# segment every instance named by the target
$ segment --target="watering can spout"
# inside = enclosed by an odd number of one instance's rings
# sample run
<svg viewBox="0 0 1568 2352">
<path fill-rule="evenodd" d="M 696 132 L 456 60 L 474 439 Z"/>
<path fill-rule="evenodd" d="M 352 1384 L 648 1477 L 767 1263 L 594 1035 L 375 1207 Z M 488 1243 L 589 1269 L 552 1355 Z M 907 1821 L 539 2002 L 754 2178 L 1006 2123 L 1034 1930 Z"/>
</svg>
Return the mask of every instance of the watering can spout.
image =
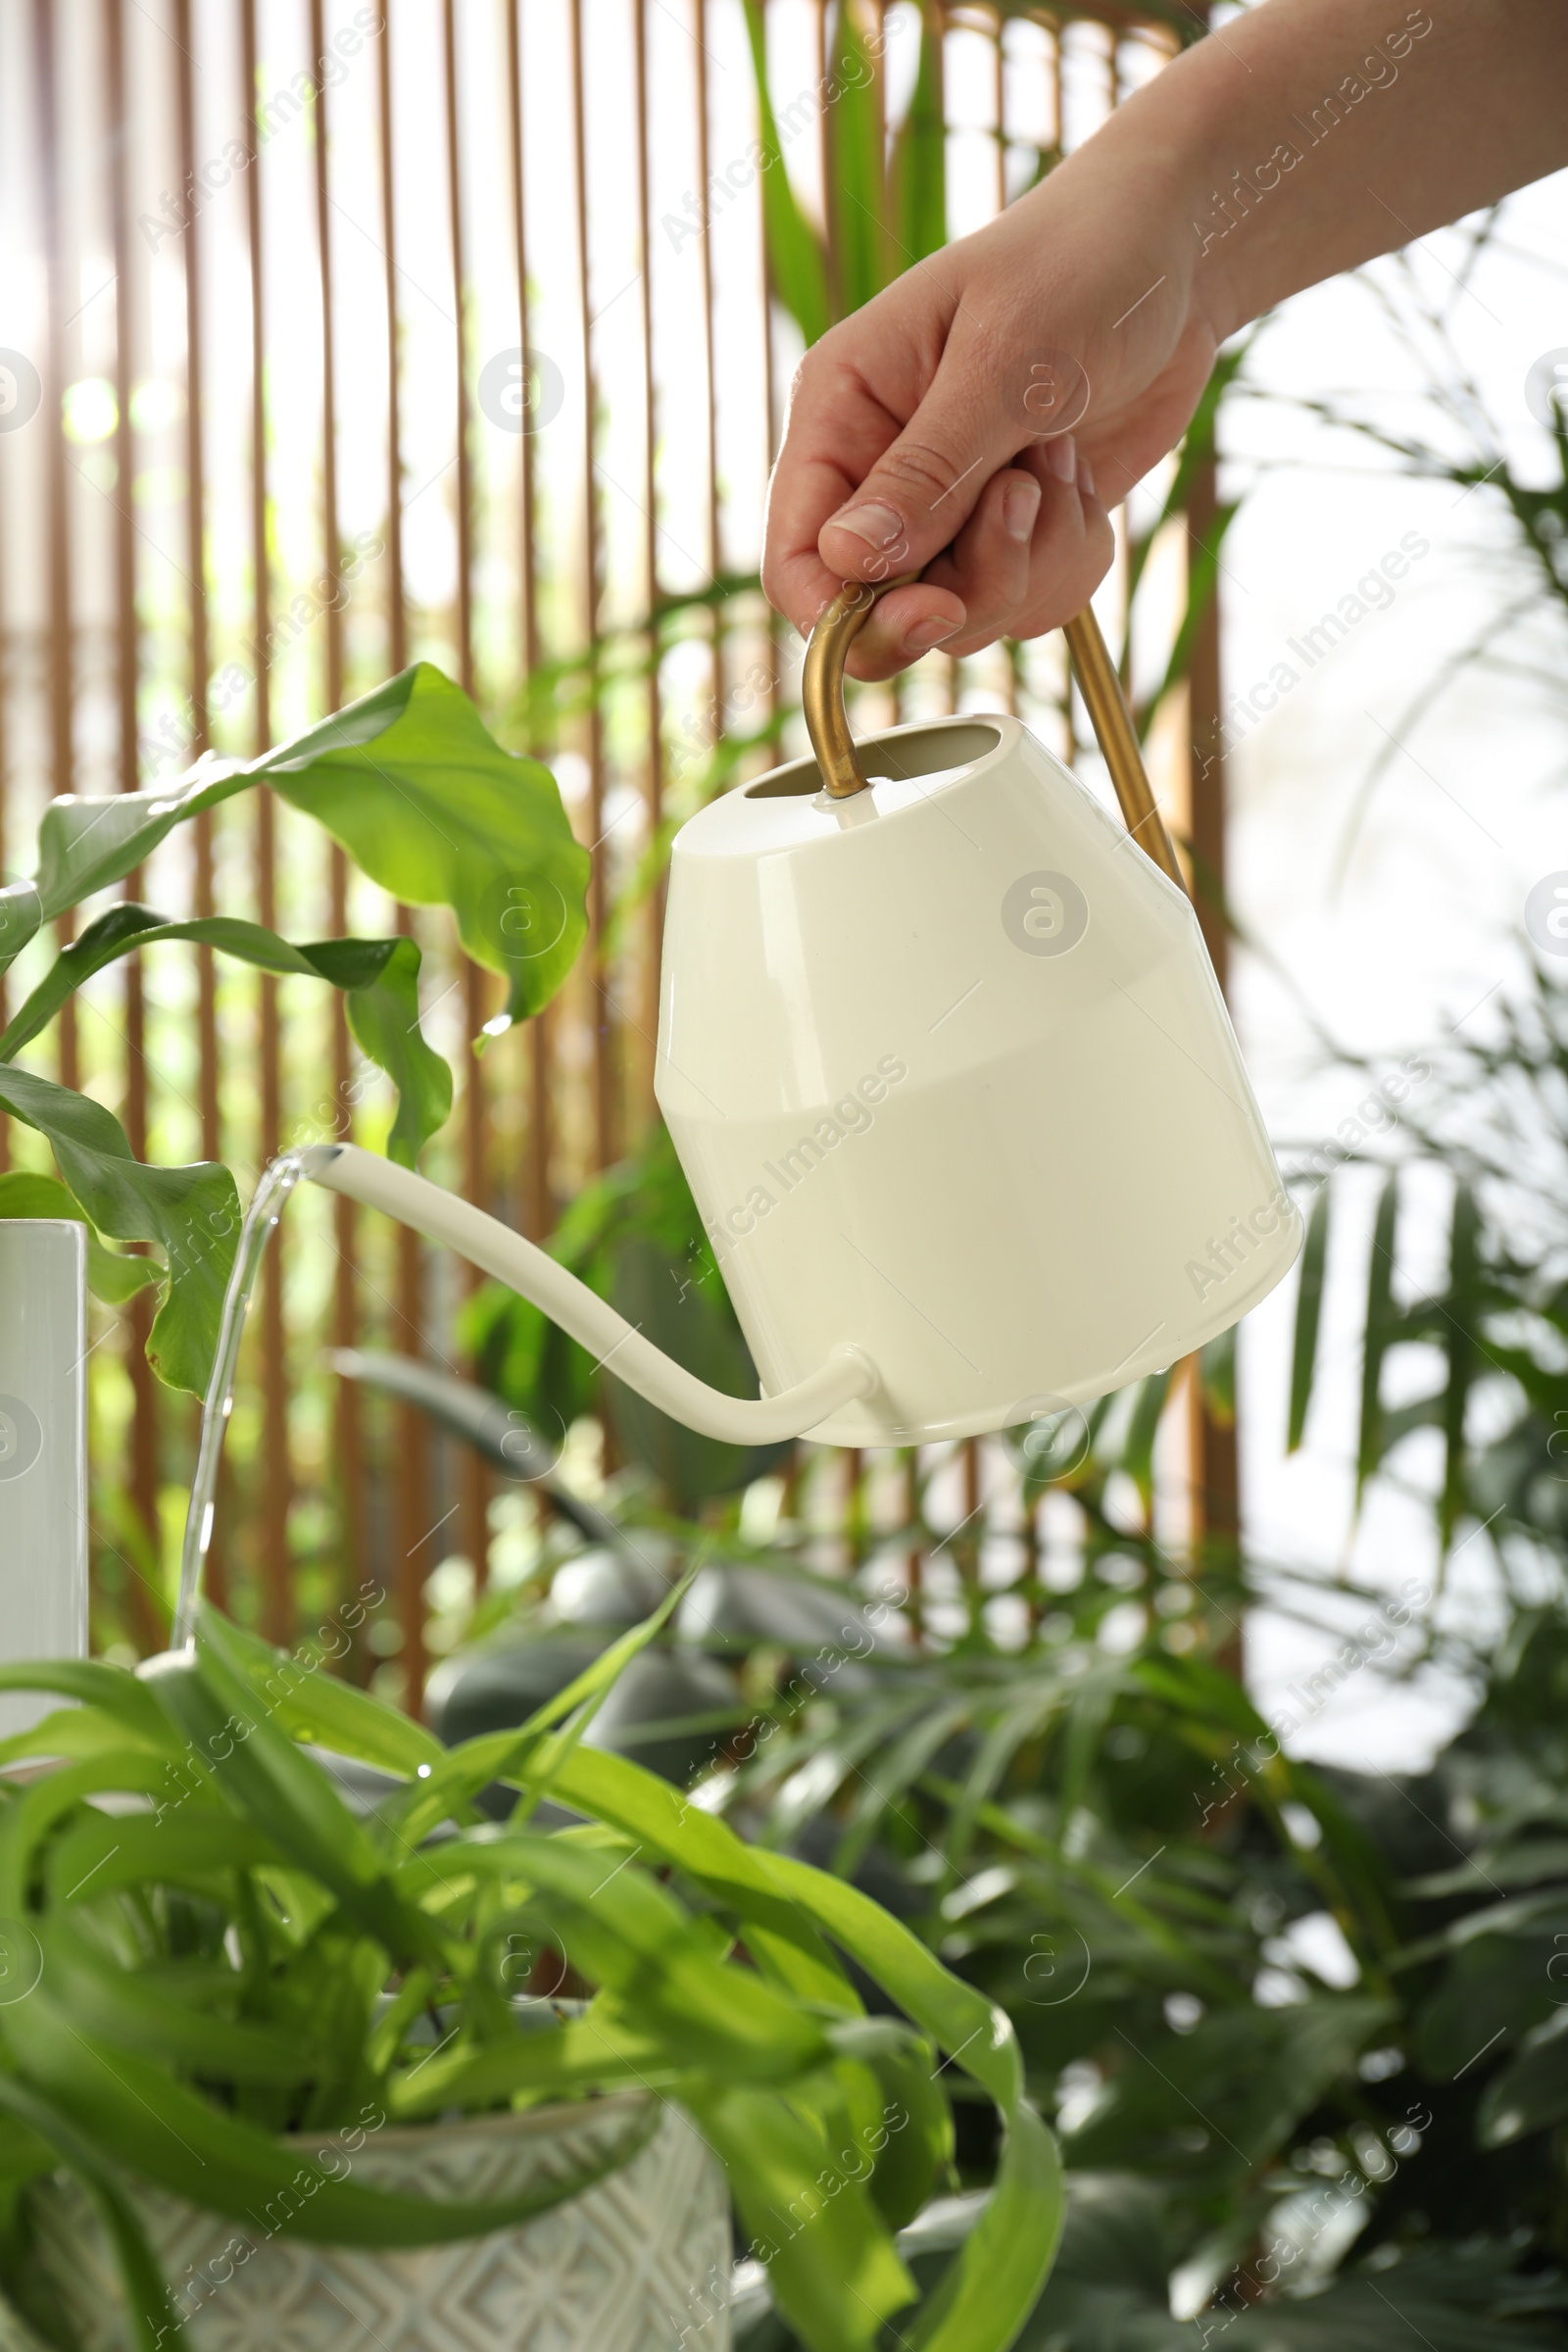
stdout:
<svg viewBox="0 0 1568 2352">
<path fill-rule="evenodd" d="M 308 1147 L 297 1155 L 304 1176 L 382 1212 L 433 1242 L 443 1245 L 533 1303 L 590 1352 L 599 1368 L 606 1369 L 668 1415 L 705 1436 L 736 1446 L 755 1446 L 802 1436 L 853 1401 L 873 1397 L 880 1385 L 875 1365 L 859 1348 L 846 1343 L 835 1348 L 817 1372 L 777 1394 L 745 1400 L 713 1389 L 680 1367 L 609 1304 L 541 1250 L 499 1220 L 418 1175 L 350 1144 Z"/>
</svg>

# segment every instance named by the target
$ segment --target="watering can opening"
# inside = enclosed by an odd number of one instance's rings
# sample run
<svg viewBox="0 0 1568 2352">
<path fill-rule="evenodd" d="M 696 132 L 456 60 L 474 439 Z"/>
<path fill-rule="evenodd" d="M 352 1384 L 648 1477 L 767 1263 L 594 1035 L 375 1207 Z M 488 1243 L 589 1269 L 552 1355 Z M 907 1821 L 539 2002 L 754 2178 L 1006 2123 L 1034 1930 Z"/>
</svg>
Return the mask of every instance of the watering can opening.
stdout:
<svg viewBox="0 0 1568 2352">
<path fill-rule="evenodd" d="M 829 610 L 808 647 L 803 693 L 813 753 L 716 799 L 688 821 L 672 844 L 655 1090 L 762 1382 L 758 1399 L 726 1397 L 687 1373 L 545 1253 L 467 1202 L 350 1146 L 303 1153 L 304 1172 L 441 1240 L 534 1301 L 638 1394 L 706 1435 L 748 1446 L 799 1435 L 850 1446 L 911 1444 L 986 1434 L 1102 1395 L 1188 1354 L 1238 1320 L 1286 1272 L 1301 1242 L 1103 642 L 1088 612 L 1067 628 L 1073 663 L 1115 787 L 1124 826 L 1013 716 L 933 718 L 854 742 L 843 710 L 843 658 L 875 594 L 852 587 Z"/>
<path fill-rule="evenodd" d="M 881 781 L 924 781 L 929 787 L 947 781 L 999 748 L 1004 736 L 998 723 L 984 718 L 918 722 L 860 739 L 857 748 L 870 787 Z M 814 754 L 781 766 L 740 789 L 742 798 L 753 801 L 826 795 L 821 767 Z"/>
</svg>

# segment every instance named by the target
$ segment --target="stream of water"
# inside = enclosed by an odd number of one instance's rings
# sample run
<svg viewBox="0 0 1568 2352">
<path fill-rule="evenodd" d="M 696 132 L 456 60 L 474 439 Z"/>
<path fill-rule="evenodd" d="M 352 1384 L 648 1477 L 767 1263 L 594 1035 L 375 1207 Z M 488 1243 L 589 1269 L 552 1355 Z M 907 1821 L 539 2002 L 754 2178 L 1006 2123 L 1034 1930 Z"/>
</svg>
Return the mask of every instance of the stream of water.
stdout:
<svg viewBox="0 0 1568 2352">
<path fill-rule="evenodd" d="M 264 1170 L 245 1215 L 223 1303 L 218 1348 L 203 1406 L 197 1460 L 183 1537 L 178 1598 L 171 1644 L 177 1648 L 193 1641 L 195 1615 L 213 1534 L 218 1478 L 234 1398 L 238 1354 L 258 1272 L 287 1198 L 308 1171 L 307 1154 L 298 1149 L 278 1155 Z"/>
</svg>

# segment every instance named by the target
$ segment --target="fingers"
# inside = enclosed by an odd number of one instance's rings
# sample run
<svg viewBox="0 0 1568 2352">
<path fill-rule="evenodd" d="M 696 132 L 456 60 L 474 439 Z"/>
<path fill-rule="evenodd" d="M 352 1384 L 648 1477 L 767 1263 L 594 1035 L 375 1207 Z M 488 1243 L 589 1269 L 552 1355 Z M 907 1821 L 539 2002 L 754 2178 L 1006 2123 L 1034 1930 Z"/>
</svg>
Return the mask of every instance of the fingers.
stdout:
<svg viewBox="0 0 1568 2352">
<path fill-rule="evenodd" d="M 981 330 L 959 318 L 956 257 L 912 270 L 822 339 L 805 359 L 794 385 L 783 448 L 770 486 L 763 571 L 764 592 L 806 634 L 846 579 L 879 582 L 921 567 L 961 530 L 988 480 L 1029 431 L 1027 416 L 1004 424 L 1001 401 L 989 379 Z M 958 618 L 937 600 L 926 608 L 925 618 Z"/>
<path fill-rule="evenodd" d="M 905 571 L 922 571 L 965 527 L 987 486 L 1022 437 L 1016 421 L 1001 415 L 994 393 L 954 334 L 930 389 L 906 425 L 819 531 L 817 546 L 824 564 L 842 578 L 877 582 Z"/>
<path fill-rule="evenodd" d="M 930 564 L 921 583 L 892 591 L 880 601 L 852 648 L 848 670 L 862 680 L 886 679 L 936 645 L 956 655 L 971 654 L 1004 636 L 1026 638 L 1059 625 L 1083 608 L 1109 565 L 1114 544 L 1109 518 L 1069 434 L 1037 445 L 990 478 L 954 545 Z"/>
</svg>

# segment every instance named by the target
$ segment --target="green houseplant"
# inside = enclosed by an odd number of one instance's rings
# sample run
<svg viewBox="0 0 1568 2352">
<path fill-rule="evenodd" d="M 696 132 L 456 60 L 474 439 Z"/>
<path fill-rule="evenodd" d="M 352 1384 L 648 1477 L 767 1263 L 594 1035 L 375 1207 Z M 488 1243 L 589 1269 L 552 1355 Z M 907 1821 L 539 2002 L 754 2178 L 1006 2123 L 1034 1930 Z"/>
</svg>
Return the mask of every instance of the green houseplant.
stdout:
<svg viewBox="0 0 1568 2352">
<path fill-rule="evenodd" d="M 654 2149 L 677 2107 L 723 2164 L 740 2217 L 802 2341 L 830 2352 L 866 2346 L 916 2292 L 894 2242 L 949 2161 L 948 2063 L 999 2101 L 1006 2137 L 992 2211 L 915 2324 L 932 2352 L 1003 2352 L 1031 2308 L 1054 2246 L 1061 2205 L 1054 2141 L 1027 2100 L 1007 2021 L 856 1890 L 785 1858 L 755 1854 L 725 1826 L 636 1767 L 580 1744 L 594 1711 L 680 1596 L 681 1588 L 521 1728 L 447 1749 L 415 1723 L 205 1611 L 193 1647 L 129 1671 L 85 1660 L 5 1669 L 4 1687 L 55 1692 L 71 1704 L 0 1748 L 0 1906 L 10 1958 L 0 2025 L 0 2281 L 10 2319 L 49 2345 L 172 2343 L 234 2276 L 229 2253 L 173 2287 L 164 2266 L 203 2214 L 274 2237 L 393 2258 L 416 2245 L 485 2239 L 583 2199 Z M 449 906 L 467 953 L 508 978 L 514 1019 L 547 1003 L 583 941 L 586 865 L 547 769 L 502 751 L 456 686 L 423 664 L 248 764 L 205 760 L 172 789 L 50 807 L 35 876 L 0 894 L 3 960 L 139 865 L 175 826 L 258 784 L 316 817 L 372 879 L 405 901 Z M 418 949 L 407 938 L 294 944 L 227 916 L 172 924 L 148 906 L 113 904 L 60 951 L 0 1038 L 0 1103 L 47 1139 L 60 1174 L 0 1179 L 0 1214 L 83 1216 L 94 1282 L 110 1298 L 163 1281 L 148 1351 L 167 1382 L 201 1392 L 210 1370 L 240 1217 L 229 1169 L 142 1165 L 107 1108 L 16 1063 L 85 978 L 149 943 L 182 938 L 274 972 L 314 974 L 344 991 L 353 1034 L 398 1090 L 388 1150 L 408 1165 L 449 1113 L 453 1075 L 418 1028 Z M 446 2155 L 453 2118 L 484 2126 L 550 2114 L 570 2128 L 548 2172 L 445 2195 L 392 2184 L 367 2133 L 427 2131 Z M 96 2214 L 119 2315 L 83 2305 L 71 2246 Z M 568 2001 L 524 1992 L 518 1956 L 543 1940 Z M 890 2014 L 869 2019 L 841 1955 L 875 1985 Z M 342 1792 L 359 1766 L 380 1792 L 357 1813 Z M 108 1248 L 129 1240 L 161 1248 L 162 1264 Z M 711 2301 L 727 2301 L 727 2223 Z M 512 1792 L 508 1822 L 492 1820 L 497 1788 Z"/>
<path fill-rule="evenodd" d="M 867 2346 L 915 2291 L 891 2236 L 924 2202 L 950 2152 L 943 2072 L 950 2060 L 996 2101 L 1006 2137 L 991 2205 L 908 2338 L 936 2352 L 1004 2352 L 1034 2303 L 1060 2227 L 1060 2180 L 1053 2139 L 1023 2095 L 1020 2057 L 1007 2020 L 856 1889 L 789 1858 L 760 1852 L 638 1767 L 582 1746 L 580 1737 L 616 1673 L 667 1615 L 668 1602 L 525 1726 L 448 1749 L 379 1701 L 292 1661 L 207 1610 L 191 1651 L 168 1654 L 141 1675 L 88 1661 L 5 1669 L 0 1687 L 52 1690 L 74 1703 L 5 1744 L 5 1762 L 48 1758 L 39 1775 L 0 1795 L 0 1893 L 17 1967 L 0 2024 L 0 2286 L 43 2342 L 75 2345 L 70 2278 L 49 2263 L 39 2211 L 62 2165 L 115 2245 L 131 2340 L 144 2352 L 179 2340 L 182 2313 L 150 2244 L 143 2210 L 150 2189 L 251 2228 L 264 2210 L 285 2236 L 386 2248 L 494 2232 L 576 2194 L 639 2153 L 666 2101 L 683 2107 L 725 2165 L 741 2220 L 801 2340 L 820 2352 Z M 356 2150 L 368 2125 L 619 2098 L 610 2132 L 576 2170 L 504 2197 L 452 2200 L 368 2187 L 302 2143 L 311 2133 Z M 507 1956 L 543 1936 L 578 1999 L 516 2001 Z M 303 1742 L 319 1742 L 387 1776 L 381 1802 L 358 1819 Z M 500 1781 L 516 1798 L 505 1824 L 476 1813 L 473 1800 Z M 894 2014 L 868 2018 L 840 1954 L 873 1983 Z M 547 1794 L 580 1819 L 547 1833 L 531 1823 Z"/>
<path fill-rule="evenodd" d="M 421 662 L 291 740 L 246 762 L 203 757 L 183 779 L 152 791 L 53 801 L 40 822 L 36 874 L 0 890 L 0 970 L 8 967 L 43 928 L 97 898 L 142 863 L 173 830 L 240 793 L 262 785 L 320 823 L 368 876 L 407 903 L 449 906 L 466 952 L 509 981 L 508 1018 L 537 1013 L 563 981 L 584 938 L 588 853 L 574 840 L 553 777 L 539 761 L 510 755 L 490 737 L 468 698 L 439 671 Z M 35 1041 L 82 982 L 117 959 L 162 940 L 188 940 L 273 973 L 315 976 L 344 992 L 350 1028 L 365 1054 L 390 1075 L 399 1097 L 387 1150 L 408 1166 L 452 1109 L 453 1073 L 419 1029 L 417 945 L 408 938 L 333 940 L 297 947 L 258 924 L 225 916 L 172 923 L 150 907 L 120 902 L 99 914 L 57 956 L 0 1035 L 0 1106 L 42 1134 L 54 1153 L 62 1185 L 42 1192 L 34 1175 L 0 1179 L 0 1213 L 82 1216 L 97 1240 L 153 1244 L 163 1264 L 93 1250 L 93 1279 L 113 1298 L 151 1279 L 165 1286 L 148 1352 L 168 1384 L 203 1393 L 240 1222 L 233 1175 L 220 1163 L 164 1169 L 136 1162 L 119 1121 L 97 1102 L 18 1065 L 15 1056 Z"/>
</svg>

